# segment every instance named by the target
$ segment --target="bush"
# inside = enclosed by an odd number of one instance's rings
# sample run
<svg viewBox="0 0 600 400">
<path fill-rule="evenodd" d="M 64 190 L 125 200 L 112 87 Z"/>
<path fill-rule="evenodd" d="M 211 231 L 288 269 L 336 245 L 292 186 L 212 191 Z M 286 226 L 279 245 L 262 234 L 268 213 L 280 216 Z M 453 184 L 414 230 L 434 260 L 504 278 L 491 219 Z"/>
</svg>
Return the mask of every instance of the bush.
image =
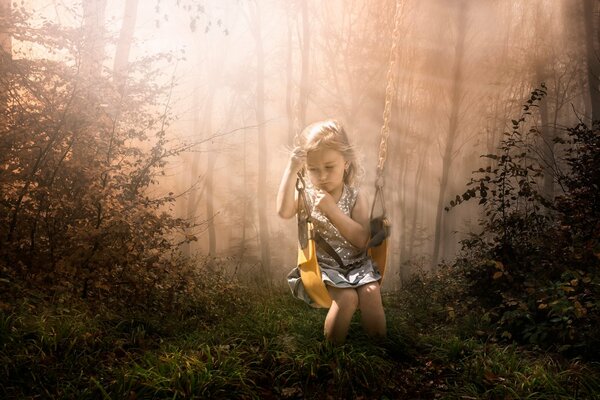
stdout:
<svg viewBox="0 0 600 400">
<path fill-rule="evenodd" d="M 453 267 L 464 277 L 466 295 L 475 299 L 489 318 L 498 337 L 557 349 L 570 353 L 598 357 L 598 340 L 595 330 L 599 322 L 600 290 L 600 250 L 599 243 L 600 213 L 597 206 L 600 202 L 598 179 L 600 175 L 600 131 L 597 123 L 591 128 L 582 123 L 566 131 L 566 139 L 557 139 L 567 156 L 562 162 L 566 168 L 558 179 L 565 192 L 554 200 L 544 198 L 537 189 L 543 172 L 529 136 L 540 134 L 535 127 L 531 127 L 526 135 L 521 132 L 532 107 L 536 107 L 546 92 L 544 87 L 533 92 L 519 120 L 513 120 L 513 131 L 507 134 L 499 147 L 500 153 L 483 156 L 493 161 L 492 165 L 479 169 L 469 184 L 471 188 L 451 202 L 450 208 L 476 197 L 483 206 L 485 215 L 481 222 L 482 233 L 473 235 L 462 242 L 463 251 Z"/>
<path fill-rule="evenodd" d="M 41 26 L 28 26 L 29 16 L 16 7 L 13 14 L 14 36 L 17 40 L 32 44 L 49 55 L 60 54 L 60 61 L 44 58 L 3 59 L 0 65 L 0 100 L 3 104 L 0 120 L 0 277 L 5 285 L 17 291 L 22 285 L 42 288 L 49 296 L 72 296 L 155 306 L 160 302 L 176 305 L 169 296 L 189 295 L 188 289 L 203 297 L 201 287 L 216 282 L 196 276 L 196 266 L 178 256 L 179 242 L 196 239 L 183 234 L 189 224 L 167 212 L 175 200 L 175 194 L 157 194 L 153 187 L 164 174 L 168 159 L 187 148 L 168 141 L 166 131 L 172 118 L 167 107 L 170 87 L 161 87 L 151 77 L 161 75 L 155 70 L 158 61 L 170 55 L 152 56 L 132 65 L 131 76 L 125 88 L 117 87 L 106 74 L 94 75 L 80 73 L 81 31 L 54 25 L 47 21 Z M 226 288 L 225 282 L 216 288 Z"/>
</svg>

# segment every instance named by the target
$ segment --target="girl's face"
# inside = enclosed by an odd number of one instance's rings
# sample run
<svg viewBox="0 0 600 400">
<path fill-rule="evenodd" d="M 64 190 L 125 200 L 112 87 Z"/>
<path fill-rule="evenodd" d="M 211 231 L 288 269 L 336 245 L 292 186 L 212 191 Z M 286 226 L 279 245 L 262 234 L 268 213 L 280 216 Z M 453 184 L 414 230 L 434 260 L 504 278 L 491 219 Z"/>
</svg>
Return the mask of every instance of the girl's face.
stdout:
<svg viewBox="0 0 600 400">
<path fill-rule="evenodd" d="M 342 153 L 336 150 L 326 148 L 307 152 L 307 168 L 310 180 L 314 186 L 333 195 L 343 188 L 344 180 L 344 173 L 347 163 Z"/>
</svg>

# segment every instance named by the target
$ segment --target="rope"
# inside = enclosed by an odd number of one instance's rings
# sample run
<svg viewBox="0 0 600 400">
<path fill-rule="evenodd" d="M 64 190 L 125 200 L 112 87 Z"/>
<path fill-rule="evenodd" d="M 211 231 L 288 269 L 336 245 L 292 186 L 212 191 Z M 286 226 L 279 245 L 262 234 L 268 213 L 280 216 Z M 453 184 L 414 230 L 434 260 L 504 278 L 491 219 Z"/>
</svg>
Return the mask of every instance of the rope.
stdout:
<svg viewBox="0 0 600 400">
<path fill-rule="evenodd" d="M 394 27 L 392 35 L 392 45 L 390 51 L 387 75 L 387 80 L 384 109 L 383 114 L 383 122 L 380 133 L 381 137 L 379 148 L 379 158 L 377 168 L 376 187 L 383 187 L 383 176 L 384 168 L 387 157 L 387 143 L 390 131 L 389 127 L 390 123 L 392 105 L 396 90 L 396 66 L 398 58 L 397 49 L 399 40 L 400 26 L 400 19 L 402 8 L 401 0 L 396 0 L 394 20 Z"/>
</svg>

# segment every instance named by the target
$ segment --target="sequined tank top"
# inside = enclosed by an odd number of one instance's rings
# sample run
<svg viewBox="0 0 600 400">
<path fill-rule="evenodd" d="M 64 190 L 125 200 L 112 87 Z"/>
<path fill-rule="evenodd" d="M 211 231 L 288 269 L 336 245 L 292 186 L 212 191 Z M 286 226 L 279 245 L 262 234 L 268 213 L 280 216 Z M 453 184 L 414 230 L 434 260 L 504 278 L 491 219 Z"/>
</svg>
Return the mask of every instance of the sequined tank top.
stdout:
<svg viewBox="0 0 600 400">
<path fill-rule="evenodd" d="M 313 187 L 306 187 L 307 198 L 313 221 L 314 228 L 329 244 L 338 254 L 344 263 L 345 268 L 343 270 L 336 261 L 323 250 L 317 247 L 317 256 L 321 268 L 329 268 L 344 271 L 348 271 L 361 265 L 367 258 L 366 252 L 356 247 L 344 238 L 339 231 L 330 221 L 326 216 L 322 214 L 318 208 L 314 206 L 317 194 Z M 343 191 L 337 205 L 344 214 L 350 216 L 358 195 L 358 189 L 350 186 L 344 185 Z"/>
</svg>

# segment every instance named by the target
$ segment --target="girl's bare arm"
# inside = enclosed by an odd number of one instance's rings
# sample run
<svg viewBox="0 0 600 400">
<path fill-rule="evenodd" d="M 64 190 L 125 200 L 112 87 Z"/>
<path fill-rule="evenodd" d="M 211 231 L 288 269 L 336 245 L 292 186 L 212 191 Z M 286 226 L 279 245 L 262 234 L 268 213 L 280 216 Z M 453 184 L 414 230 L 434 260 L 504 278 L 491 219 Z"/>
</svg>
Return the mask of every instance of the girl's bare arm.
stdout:
<svg viewBox="0 0 600 400">
<path fill-rule="evenodd" d="M 279 216 L 285 219 L 293 218 L 297 211 L 297 197 L 295 187 L 297 174 L 302 168 L 305 162 L 306 155 L 300 149 L 295 149 L 285 169 L 280 185 L 277 197 L 277 212 Z"/>
</svg>

